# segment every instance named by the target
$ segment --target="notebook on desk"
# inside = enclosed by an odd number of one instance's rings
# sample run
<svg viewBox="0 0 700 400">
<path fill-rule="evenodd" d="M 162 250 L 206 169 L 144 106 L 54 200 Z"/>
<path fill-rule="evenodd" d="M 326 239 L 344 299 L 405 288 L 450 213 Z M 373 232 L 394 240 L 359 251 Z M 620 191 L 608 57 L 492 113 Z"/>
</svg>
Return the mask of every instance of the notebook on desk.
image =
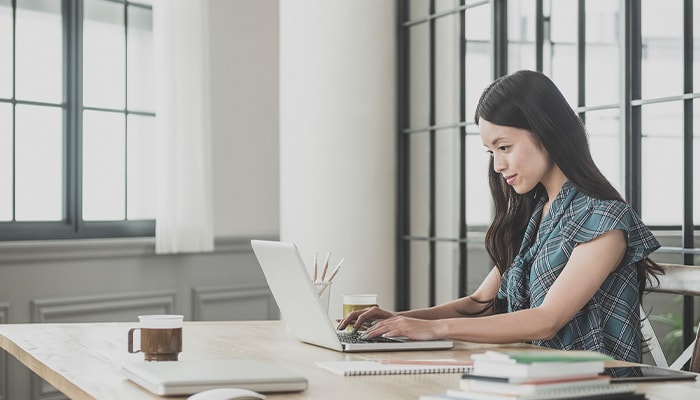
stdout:
<svg viewBox="0 0 700 400">
<path fill-rule="evenodd" d="M 291 332 L 297 339 L 303 342 L 343 352 L 396 351 L 448 349 L 454 347 L 454 342 L 450 340 L 417 341 L 395 338 L 381 338 L 375 341 L 360 341 L 355 338 L 349 343 L 342 337 L 345 332 L 336 331 L 335 326 L 318 300 L 310 278 L 297 247 L 292 243 L 252 240 L 251 244 L 269 285 L 270 289 Z"/>
<path fill-rule="evenodd" d="M 272 362 L 258 360 L 231 359 L 227 360 L 189 360 L 158 362 L 136 362 L 122 366 L 122 373 L 130 380 L 157 395 L 187 395 L 209 389 L 228 387 L 242 388 L 264 393 L 269 392 L 282 392 L 301 391 L 306 389 L 308 385 L 306 378 L 285 369 Z"/>
</svg>

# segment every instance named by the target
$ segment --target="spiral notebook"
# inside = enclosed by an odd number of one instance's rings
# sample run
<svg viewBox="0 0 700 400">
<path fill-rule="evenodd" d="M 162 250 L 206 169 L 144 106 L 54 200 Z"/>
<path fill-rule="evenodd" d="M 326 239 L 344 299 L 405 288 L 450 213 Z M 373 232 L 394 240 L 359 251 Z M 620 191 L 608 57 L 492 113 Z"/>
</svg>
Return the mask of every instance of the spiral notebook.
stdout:
<svg viewBox="0 0 700 400">
<path fill-rule="evenodd" d="M 344 376 L 377 375 L 412 374 L 445 373 L 462 373 L 471 371 L 472 367 L 469 363 L 461 363 L 456 360 L 417 360 L 413 361 L 407 360 L 353 360 L 351 361 L 317 361 L 317 365 L 336 374 Z"/>
</svg>

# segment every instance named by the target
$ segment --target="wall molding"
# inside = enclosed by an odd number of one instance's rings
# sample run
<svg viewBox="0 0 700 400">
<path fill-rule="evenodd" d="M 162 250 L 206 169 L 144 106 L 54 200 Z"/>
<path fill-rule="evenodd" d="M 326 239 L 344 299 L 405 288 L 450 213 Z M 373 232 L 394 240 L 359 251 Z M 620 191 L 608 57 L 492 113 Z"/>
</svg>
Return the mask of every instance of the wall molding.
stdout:
<svg viewBox="0 0 700 400">
<path fill-rule="evenodd" d="M 176 294 L 172 291 L 155 291 L 151 292 L 127 293 L 112 295 L 102 295 L 45 299 L 36 299 L 31 301 L 31 323 L 51 322 L 71 315 L 84 317 L 97 316 L 107 311 L 133 310 L 135 316 L 139 310 L 156 308 L 165 314 L 174 312 Z"/>
<path fill-rule="evenodd" d="M 202 319 L 206 306 L 217 303 L 234 303 L 240 300 L 260 299 L 266 302 L 267 310 L 267 319 L 278 319 L 278 314 L 277 307 L 274 299 L 266 284 L 262 285 L 241 285 L 193 288 L 192 293 L 192 317 L 194 321 L 198 321 Z"/>
</svg>

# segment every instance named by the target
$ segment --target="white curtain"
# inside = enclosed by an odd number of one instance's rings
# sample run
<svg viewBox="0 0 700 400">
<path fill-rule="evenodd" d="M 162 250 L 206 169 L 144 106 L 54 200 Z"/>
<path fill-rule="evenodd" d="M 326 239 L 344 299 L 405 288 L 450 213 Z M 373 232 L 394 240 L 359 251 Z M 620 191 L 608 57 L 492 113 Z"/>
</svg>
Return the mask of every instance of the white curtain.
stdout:
<svg viewBox="0 0 700 400">
<path fill-rule="evenodd" d="M 212 203 L 211 162 L 210 85 L 208 25 L 208 1 L 176 0 L 155 0 L 153 4 L 153 20 L 155 69 L 157 157 L 158 169 L 157 175 L 158 187 L 156 226 L 156 254 L 212 251 L 214 246 Z"/>
</svg>

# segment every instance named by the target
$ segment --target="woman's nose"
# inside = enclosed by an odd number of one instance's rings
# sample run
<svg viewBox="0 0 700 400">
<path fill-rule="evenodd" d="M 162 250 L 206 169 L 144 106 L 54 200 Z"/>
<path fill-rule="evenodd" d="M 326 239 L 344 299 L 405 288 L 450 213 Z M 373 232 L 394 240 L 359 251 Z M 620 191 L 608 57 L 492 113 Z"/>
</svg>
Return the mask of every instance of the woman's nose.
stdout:
<svg viewBox="0 0 700 400">
<path fill-rule="evenodd" d="M 498 156 L 499 155 L 494 154 L 493 159 L 493 167 L 495 172 L 499 173 L 504 170 L 505 163 L 502 157 Z"/>
</svg>

